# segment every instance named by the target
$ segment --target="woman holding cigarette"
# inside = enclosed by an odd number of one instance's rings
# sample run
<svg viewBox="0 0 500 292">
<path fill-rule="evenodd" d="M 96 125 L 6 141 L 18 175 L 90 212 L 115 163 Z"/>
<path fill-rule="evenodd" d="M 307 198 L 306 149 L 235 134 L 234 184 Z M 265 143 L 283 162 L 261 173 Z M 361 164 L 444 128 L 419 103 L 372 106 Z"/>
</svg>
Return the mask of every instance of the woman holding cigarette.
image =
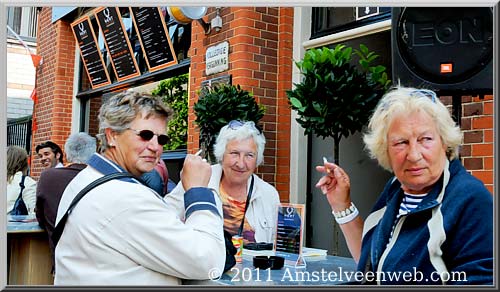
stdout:
<svg viewBox="0 0 500 292">
<path fill-rule="evenodd" d="M 372 115 L 364 141 L 372 157 L 377 159 L 381 166 L 394 173 L 395 177 L 388 182 L 368 217 L 363 221 L 351 199 L 349 177 L 343 169 L 329 161 L 315 168 L 325 174 L 316 185 L 326 195 L 334 216 L 346 238 L 350 252 L 358 263 L 358 270 L 364 272 L 366 281 L 378 284 L 408 284 L 441 285 L 493 284 L 493 212 L 492 195 L 481 182 L 466 171 L 458 157 L 458 150 L 462 137 L 460 129 L 453 120 L 447 108 L 442 104 L 433 91 L 398 87 L 383 96 Z M 390 273 L 406 273 L 415 277 L 391 277 Z"/>
<path fill-rule="evenodd" d="M 233 120 L 220 130 L 214 148 L 214 153 L 219 163 L 212 166 L 212 174 L 208 185 L 219 192 L 223 204 L 224 220 L 224 228 L 232 235 L 239 235 L 243 237 L 244 244 L 252 242 L 264 242 L 269 243 L 273 242 L 277 219 L 277 207 L 280 203 L 277 189 L 254 174 L 256 167 L 262 163 L 265 144 L 265 137 L 252 121 L 244 121 Z M 184 189 L 180 183 L 174 190 L 165 197 L 168 204 L 172 206 L 183 207 Z"/>
<path fill-rule="evenodd" d="M 128 172 L 134 177 L 113 179 L 90 190 L 78 203 L 68 216 L 65 227 L 55 250 L 55 285 L 181 285 L 181 279 L 207 279 L 221 274 L 224 266 L 225 250 L 221 204 L 217 196 L 207 186 L 211 173 L 210 165 L 197 156 L 186 155 L 180 184 L 186 189 L 184 221 L 168 208 L 161 196 L 137 179 L 155 167 L 168 139 L 166 135 L 166 123 L 172 111 L 165 107 L 158 97 L 127 91 L 110 97 L 102 106 L 99 113 L 99 126 L 100 154 L 95 153 L 87 162 L 88 166 L 71 181 L 64 192 L 58 210 L 56 224 L 60 221 L 75 196 L 86 186 L 105 175 Z"/>
</svg>

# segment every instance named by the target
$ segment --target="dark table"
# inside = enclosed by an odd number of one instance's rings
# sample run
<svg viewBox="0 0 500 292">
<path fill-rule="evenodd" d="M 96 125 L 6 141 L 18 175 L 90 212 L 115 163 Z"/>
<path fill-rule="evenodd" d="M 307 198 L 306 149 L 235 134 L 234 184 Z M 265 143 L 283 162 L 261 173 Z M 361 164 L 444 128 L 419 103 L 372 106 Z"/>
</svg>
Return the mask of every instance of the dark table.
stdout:
<svg viewBox="0 0 500 292">
<path fill-rule="evenodd" d="M 253 267 L 253 256 L 243 256 L 243 262 L 237 264 L 230 270 L 221 276 L 220 279 L 208 280 L 187 280 L 183 281 L 183 285 L 222 285 L 245 286 L 310 286 L 319 285 L 326 286 L 344 284 L 355 280 L 356 268 L 356 264 L 352 258 L 333 256 L 328 255 L 326 256 L 318 256 L 306 257 L 306 268 L 296 268 L 292 266 L 285 266 L 278 270 L 272 270 L 268 269 L 264 270 L 257 269 Z"/>
</svg>

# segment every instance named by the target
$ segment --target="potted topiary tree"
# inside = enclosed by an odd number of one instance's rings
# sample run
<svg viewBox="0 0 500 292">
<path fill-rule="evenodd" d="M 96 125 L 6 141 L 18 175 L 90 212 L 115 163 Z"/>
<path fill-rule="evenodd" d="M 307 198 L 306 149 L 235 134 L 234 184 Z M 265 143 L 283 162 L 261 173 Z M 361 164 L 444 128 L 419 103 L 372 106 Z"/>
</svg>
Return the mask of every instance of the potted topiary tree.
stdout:
<svg viewBox="0 0 500 292">
<path fill-rule="evenodd" d="M 213 148 L 217 135 L 222 127 L 232 120 L 253 121 L 259 128 L 259 122 L 265 112 L 265 107 L 257 103 L 252 93 L 248 91 L 241 89 L 239 85 L 218 84 L 213 86 L 201 94 L 200 98 L 194 105 L 194 112 L 196 116 L 195 124 L 199 127 L 200 133 L 200 148 L 204 150 L 208 160 L 212 163 L 216 162 L 213 152 Z"/>
<path fill-rule="evenodd" d="M 367 122 L 375 106 L 390 85 L 384 65 L 372 66 L 372 62 L 379 56 L 369 50 L 365 45 L 361 44 L 359 50 L 355 49 L 354 54 L 358 56 L 360 66 L 354 66 L 351 62 L 353 52 L 352 48 L 339 44 L 333 49 L 326 47 L 308 50 L 302 60 L 295 63 L 304 79 L 292 90 L 286 91 L 292 109 L 297 111 L 298 115 L 297 121 L 305 130 L 305 135 L 313 133 L 323 138 L 332 137 L 334 141 L 334 162 L 339 165 L 339 146 L 342 136 L 346 137 L 360 130 Z"/>
</svg>

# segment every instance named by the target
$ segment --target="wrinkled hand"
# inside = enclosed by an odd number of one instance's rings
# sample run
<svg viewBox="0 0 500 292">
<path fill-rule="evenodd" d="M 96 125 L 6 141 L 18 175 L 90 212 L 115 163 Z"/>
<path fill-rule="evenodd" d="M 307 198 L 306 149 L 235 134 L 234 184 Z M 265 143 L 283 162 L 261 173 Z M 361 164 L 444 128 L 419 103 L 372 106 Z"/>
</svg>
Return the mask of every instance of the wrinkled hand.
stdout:
<svg viewBox="0 0 500 292">
<path fill-rule="evenodd" d="M 211 176 L 211 167 L 209 163 L 207 163 L 205 159 L 203 159 L 199 156 L 188 154 L 185 159 L 181 173 L 181 179 L 184 190 L 188 190 L 193 187 L 207 187 Z"/>
<path fill-rule="evenodd" d="M 316 187 L 321 189 L 322 193 L 325 194 L 330 205 L 334 210 L 344 210 L 349 206 L 351 201 L 350 196 L 350 181 L 349 177 L 345 171 L 337 165 L 331 162 L 327 162 L 322 166 L 316 166 L 317 171 L 326 174 L 316 183 Z"/>
</svg>

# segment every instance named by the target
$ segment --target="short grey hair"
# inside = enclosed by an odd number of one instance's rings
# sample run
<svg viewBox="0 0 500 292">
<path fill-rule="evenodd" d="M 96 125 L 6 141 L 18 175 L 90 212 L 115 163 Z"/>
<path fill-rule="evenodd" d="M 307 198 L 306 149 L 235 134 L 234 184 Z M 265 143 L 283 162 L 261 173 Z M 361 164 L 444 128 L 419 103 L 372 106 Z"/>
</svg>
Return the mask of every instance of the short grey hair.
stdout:
<svg viewBox="0 0 500 292">
<path fill-rule="evenodd" d="M 364 135 L 363 140 L 371 158 L 375 158 L 382 167 L 392 172 L 388 152 L 388 142 L 387 140 L 388 130 L 395 116 L 402 114 L 409 114 L 417 112 L 423 112 L 429 115 L 435 123 L 438 133 L 443 143 L 447 148 L 446 153 L 447 157 L 451 160 L 458 156 L 458 148 L 462 141 L 462 133 L 459 126 L 455 123 L 448 109 L 439 99 L 433 91 L 424 89 L 419 89 L 408 87 L 396 86 L 384 95 L 378 103 L 368 125 L 368 129 Z"/>
<path fill-rule="evenodd" d="M 256 165 L 258 166 L 263 163 L 264 150 L 265 146 L 266 140 L 263 134 L 255 125 L 254 121 L 247 121 L 242 123 L 242 125 L 237 127 L 230 127 L 229 124 L 222 127 L 217 137 L 216 142 L 214 146 L 214 154 L 216 158 L 219 163 L 222 161 L 228 142 L 234 140 L 241 141 L 245 140 L 249 138 L 253 138 L 257 148 L 257 158 Z"/>
<path fill-rule="evenodd" d="M 99 118 L 99 134 L 96 135 L 100 142 L 100 151 L 101 153 L 108 149 L 109 145 L 106 139 L 105 129 L 108 128 L 120 133 L 127 129 L 136 117 L 141 114 L 146 118 L 153 116 L 160 117 L 164 117 L 167 122 L 172 115 L 173 111 L 163 103 L 160 97 L 144 93 L 139 93 L 131 90 L 127 90 L 111 97 L 103 103 L 99 111 L 98 120 Z"/>
<path fill-rule="evenodd" d="M 67 161 L 71 163 L 78 163 L 85 164 L 92 154 L 96 152 L 96 138 L 95 138 L 84 132 L 78 132 L 70 135 L 66 141 L 64 148 Z"/>
</svg>

